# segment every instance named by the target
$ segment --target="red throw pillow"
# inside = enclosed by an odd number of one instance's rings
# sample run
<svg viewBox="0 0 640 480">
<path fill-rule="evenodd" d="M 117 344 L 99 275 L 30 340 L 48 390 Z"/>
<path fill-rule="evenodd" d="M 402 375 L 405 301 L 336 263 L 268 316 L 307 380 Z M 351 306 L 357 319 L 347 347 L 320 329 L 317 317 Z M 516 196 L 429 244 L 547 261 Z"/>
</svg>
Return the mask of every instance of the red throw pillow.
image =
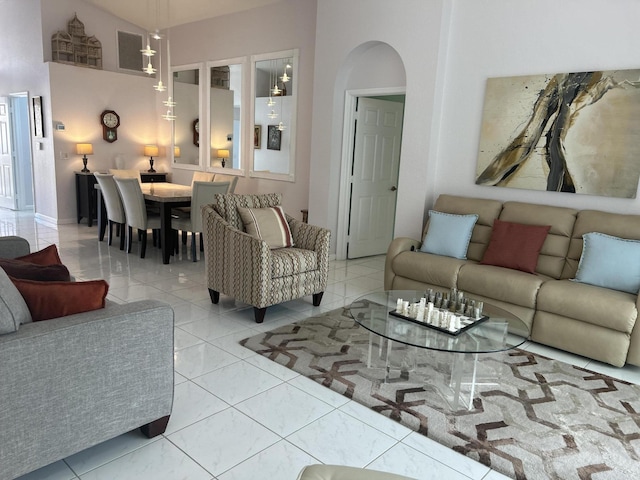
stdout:
<svg viewBox="0 0 640 480">
<path fill-rule="evenodd" d="M 540 251 L 551 227 L 549 226 L 529 225 L 502 221 L 495 218 L 489 244 L 480 263 L 515 269 L 530 273 L 535 273 Z"/>
<path fill-rule="evenodd" d="M 106 281 L 100 280 L 77 282 L 42 282 L 10 278 L 23 297 L 31 313 L 32 321 L 40 321 L 104 308 L 109 285 Z"/>
<path fill-rule="evenodd" d="M 19 279 L 42 281 L 70 281 L 70 274 L 66 266 L 61 264 L 53 265 L 41 265 L 14 259 L 4 259 L 0 258 L 0 267 L 6 272 L 8 276 Z"/>
<path fill-rule="evenodd" d="M 34 252 L 29 254 L 15 259 L 40 265 L 58 265 L 63 264 L 59 256 L 57 248 L 55 244 L 53 244 L 37 252 Z"/>
</svg>

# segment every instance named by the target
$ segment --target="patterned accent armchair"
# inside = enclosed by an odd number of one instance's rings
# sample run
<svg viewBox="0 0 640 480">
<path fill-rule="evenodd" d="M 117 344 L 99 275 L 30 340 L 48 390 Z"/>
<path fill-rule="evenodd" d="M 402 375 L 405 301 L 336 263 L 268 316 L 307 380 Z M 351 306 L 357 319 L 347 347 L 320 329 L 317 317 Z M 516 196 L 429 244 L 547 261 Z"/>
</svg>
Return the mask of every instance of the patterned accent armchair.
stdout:
<svg viewBox="0 0 640 480">
<path fill-rule="evenodd" d="M 271 250 L 267 243 L 244 232 L 242 220 L 237 207 L 262 208 L 281 205 L 281 194 L 245 195 L 230 195 L 216 194 L 214 204 L 203 207 L 203 227 L 206 267 L 206 280 L 212 302 L 218 304 L 220 292 L 253 306 L 256 323 L 262 323 L 267 307 L 308 295 L 313 295 L 313 305 L 319 307 L 328 278 L 330 230 L 301 222 L 287 215 L 286 219 L 290 227 L 294 243 L 294 247 Z"/>
</svg>

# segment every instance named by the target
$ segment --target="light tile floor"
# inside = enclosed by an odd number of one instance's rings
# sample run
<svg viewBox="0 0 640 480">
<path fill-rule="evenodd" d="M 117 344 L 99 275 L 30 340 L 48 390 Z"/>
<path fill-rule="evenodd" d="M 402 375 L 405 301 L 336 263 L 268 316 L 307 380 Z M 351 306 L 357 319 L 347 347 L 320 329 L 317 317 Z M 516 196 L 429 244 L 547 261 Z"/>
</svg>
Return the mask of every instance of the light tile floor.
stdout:
<svg viewBox="0 0 640 480">
<path fill-rule="evenodd" d="M 35 222 L 33 214 L 0 210 L 0 235 L 19 235 L 28 239 L 33 252 L 53 243 L 58 245 L 62 259 L 78 280 L 105 278 L 110 284 L 109 299 L 119 303 L 152 297 L 170 303 L 175 311 L 175 397 L 173 411 L 166 433 L 154 439 L 146 439 L 136 430 L 91 448 L 25 476 L 23 480 L 205 479 L 234 480 L 265 479 L 294 480 L 304 465 L 321 462 L 342 464 L 393 472 L 420 479 L 473 479 L 494 480 L 505 477 L 388 419 L 240 346 L 239 340 L 269 329 L 349 304 L 357 296 L 383 287 L 384 256 L 331 262 L 329 283 L 321 307 L 313 307 L 309 297 L 270 308 L 263 325 L 254 324 L 252 309 L 223 296 L 219 305 L 212 305 L 205 287 L 203 262 L 192 262 L 186 249 L 168 265 L 163 265 L 158 249 L 148 248 L 146 259 L 139 259 L 137 247 L 128 255 L 97 240 L 97 229 L 81 224 L 51 228 Z M 619 369 L 530 343 L 524 348 L 640 384 L 640 369 L 633 367 Z"/>
</svg>

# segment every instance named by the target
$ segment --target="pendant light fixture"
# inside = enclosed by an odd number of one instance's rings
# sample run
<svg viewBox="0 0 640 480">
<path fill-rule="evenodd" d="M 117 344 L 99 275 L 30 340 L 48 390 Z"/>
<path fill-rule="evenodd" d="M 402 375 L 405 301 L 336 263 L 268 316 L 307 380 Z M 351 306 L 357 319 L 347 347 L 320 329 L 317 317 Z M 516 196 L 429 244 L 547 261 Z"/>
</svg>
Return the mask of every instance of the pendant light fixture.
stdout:
<svg viewBox="0 0 640 480">
<path fill-rule="evenodd" d="M 158 0 L 155 0 L 155 30 L 149 34 L 152 38 L 158 42 L 158 76 L 157 74 L 158 82 L 154 85 L 154 89 L 159 92 L 166 91 L 167 87 L 163 84 L 162 79 L 162 40 L 163 36 L 160 34 L 159 27 L 159 13 Z"/>
</svg>

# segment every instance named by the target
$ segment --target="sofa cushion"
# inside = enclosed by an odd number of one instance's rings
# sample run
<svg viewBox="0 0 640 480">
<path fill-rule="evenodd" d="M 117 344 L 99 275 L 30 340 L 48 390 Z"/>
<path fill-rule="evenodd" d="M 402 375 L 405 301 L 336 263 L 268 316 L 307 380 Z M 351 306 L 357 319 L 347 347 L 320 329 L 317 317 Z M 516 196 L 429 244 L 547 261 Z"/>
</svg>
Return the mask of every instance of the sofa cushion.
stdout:
<svg viewBox="0 0 640 480">
<path fill-rule="evenodd" d="M 0 334 L 12 333 L 18 330 L 20 324 L 31 322 L 31 315 L 24 299 L 3 269 L 0 269 Z"/>
<path fill-rule="evenodd" d="M 49 246 L 36 252 L 31 253 L 27 255 L 22 256 L 15 259 L 40 265 L 61 265 L 62 263 L 58 253 L 57 246 L 53 244 Z"/>
<path fill-rule="evenodd" d="M 15 259 L 4 259 L 0 258 L 0 266 L 10 277 L 22 279 L 44 281 L 70 281 L 70 275 L 66 266 L 60 264 L 48 265 L 43 265 Z"/>
<path fill-rule="evenodd" d="M 537 305 L 538 310 L 563 316 L 626 333 L 631 333 L 637 318 L 636 295 L 575 282 L 568 280 L 550 280 L 543 284 L 538 294 Z"/>
<path fill-rule="evenodd" d="M 273 251 L 271 257 L 271 272 L 272 278 L 276 278 L 300 274 L 304 272 L 313 271 L 318 269 L 318 263 L 317 254 L 315 251 L 296 248 L 287 248 L 285 249 L 278 249 Z"/>
<path fill-rule="evenodd" d="M 405 251 L 397 255 L 392 262 L 392 268 L 396 276 L 412 279 L 430 285 L 443 287 L 449 289 L 456 286 L 459 269 L 467 262 L 464 260 L 443 256 L 409 251 Z"/>
<path fill-rule="evenodd" d="M 596 232 L 583 235 L 584 246 L 575 279 L 578 282 L 584 283 L 634 294 L 637 294 L 640 289 L 640 241 L 620 238 Z"/>
<path fill-rule="evenodd" d="M 502 202 L 495 200 L 457 196 L 455 195 L 441 194 L 436 201 L 433 209 L 444 213 L 461 214 L 477 214 L 479 217 L 474 227 L 466 258 L 476 261 L 480 261 L 489 242 L 494 219 L 499 217 L 502 207 Z M 429 224 L 428 221 L 424 230 L 423 239 L 427 231 Z"/>
<path fill-rule="evenodd" d="M 272 250 L 285 247 L 293 247 L 293 242 L 292 235 L 283 210 L 281 206 L 261 208 L 251 208 L 237 207 L 244 225 L 245 231 L 249 234 L 266 242 Z"/>
<path fill-rule="evenodd" d="M 627 239 L 640 240 L 640 215 L 622 214 L 592 210 L 583 210 L 578 213 L 573 232 L 571 236 L 571 244 L 567 256 L 566 264 L 562 276 L 563 279 L 574 278 L 576 274 L 583 247 L 583 235 L 592 232 L 598 232 L 617 237 Z"/>
<path fill-rule="evenodd" d="M 535 273 L 540 250 L 551 227 L 550 226 L 530 225 L 502 221 L 495 218 L 491 239 L 481 262 L 483 264 L 499 266 L 519 270 L 530 273 Z"/>
<path fill-rule="evenodd" d="M 471 296 L 476 295 L 499 300 L 504 302 L 522 306 L 533 309 L 536 305 L 536 298 L 538 290 L 546 278 L 540 275 L 533 275 L 525 272 L 488 265 L 474 264 L 469 263 L 462 266 L 459 272 L 457 288 L 467 293 Z"/>
<path fill-rule="evenodd" d="M 103 280 L 98 280 L 79 282 L 44 282 L 16 279 L 11 279 L 27 305 L 33 321 L 40 321 L 104 308 L 106 296 L 108 291 L 108 284 Z"/>
<path fill-rule="evenodd" d="M 540 251 L 535 272 L 557 279 L 561 278 L 565 264 L 565 258 L 569 249 L 573 229 L 578 211 L 570 208 L 509 201 L 505 203 L 499 218 L 503 221 L 515 222 L 530 225 L 550 225 L 551 227 Z"/>
<path fill-rule="evenodd" d="M 461 215 L 438 212 L 434 210 L 429 210 L 429 227 L 420 250 L 423 252 L 451 257 L 461 259 L 466 259 L 466 254 L 473 231 L 474 226 L 479 217 L 477 214 Z"/>
</svg>

